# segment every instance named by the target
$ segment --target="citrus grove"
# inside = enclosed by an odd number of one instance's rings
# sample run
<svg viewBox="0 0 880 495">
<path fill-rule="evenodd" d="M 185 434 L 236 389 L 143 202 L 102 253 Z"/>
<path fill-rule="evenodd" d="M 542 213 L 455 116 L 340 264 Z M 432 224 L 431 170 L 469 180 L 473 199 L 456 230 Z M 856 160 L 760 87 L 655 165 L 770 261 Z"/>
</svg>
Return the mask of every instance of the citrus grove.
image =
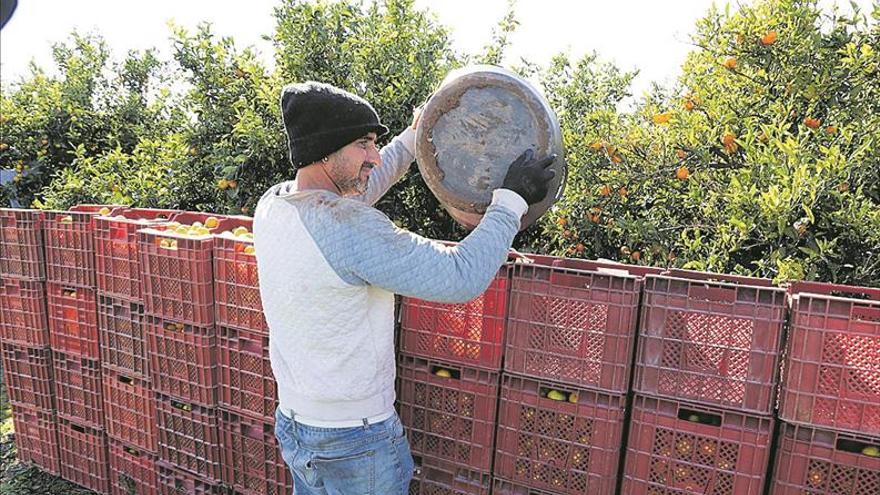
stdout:
<svg viewBox="0 0 880 495">
<path fill-rule="evenodd" d="M 538 83 L 560 118 L 570 175 L 564 198 L 539 223 L 518 236 L 517 249 L 586 258 L 608 258 L 634 263 L 766 276 L 779 280 L 812 279 L 880 287 L 880 4 L 874 3 L 872 12 L 830 12 L 807 0 L 758 0 L 747 6 L 706 12 L 691 32 L 692 49 L 674 85 L 653 87 L 646 95 L 630 95 L 631 74 L 591 54 L 577 61 L 562 53 L 543 66 L 524 61 L 510 68 Z M 0 103 L 0 169 L 12 171 L 13 179 L 0 187 L 0 203 L 60 209 L 77 203 L 105 203 L 249 214 L 266 187 L 290 176 L 276 100 L 284 82 L 319 79 L 359 93 L 372 102 L 392 131 L 403 129 L 411 119 L 411 109 L 425 100 L 450 69 L 472 63 L 501 63 L 509 34 L 516 29 L 515 7 L 500 21 L 482 53 L 466 54 L 453 50 L 447 29 L 409 0 L 310 2 L 278 0 L 273 34 L 275 69 L 269 70 L 251 50 L 238 48 L 232 39 L 216 37 L 206 25 L 193 32 L 172 25 L 172 58 L 161 61 L 154 51 L 132 52 L 119 62 L 99 36 L 75 34 L 54 47 L 54 69 L 33 68 L 29 76 L 4 86 Z M 458 239 L 465 233 L 442 211 L 414 168 L 378 206 L 400 225 L 430 237 Z"/>
</svg>

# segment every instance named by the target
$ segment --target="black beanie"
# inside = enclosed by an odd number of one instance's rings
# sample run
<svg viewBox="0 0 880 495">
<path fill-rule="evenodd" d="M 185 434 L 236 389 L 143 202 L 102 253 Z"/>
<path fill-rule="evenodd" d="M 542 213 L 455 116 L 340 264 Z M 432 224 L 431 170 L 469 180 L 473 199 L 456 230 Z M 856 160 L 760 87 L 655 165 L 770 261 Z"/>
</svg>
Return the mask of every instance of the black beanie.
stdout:
<svg viewBox="0 0 880 495">
<path fill-rule="evenodd" d="M 287 135 L 290 160 L 295 170 L 306 166 L 327 156 L 371 132 L 375 132 L 380 136 L 388 132 L 388 128 L 381 123 L 375 110 L 365 99 L 333 86 L 316 82 L 287 85 L 281 93 L 281 112 Z"/>
</svg>

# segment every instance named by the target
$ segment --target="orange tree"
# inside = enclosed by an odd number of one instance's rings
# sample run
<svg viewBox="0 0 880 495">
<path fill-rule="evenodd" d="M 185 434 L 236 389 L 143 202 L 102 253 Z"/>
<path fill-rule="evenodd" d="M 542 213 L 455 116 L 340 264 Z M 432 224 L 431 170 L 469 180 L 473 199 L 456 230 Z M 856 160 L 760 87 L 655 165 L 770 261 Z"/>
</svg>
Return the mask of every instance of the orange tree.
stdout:
<svg viewBox="0 0 880 495">
<path fill-rule="evenodd" d="M 573 178 L 565 198 L 542 224 L 544 236 L 531 243 L 534 248 L 574 256 L 613 258 L 631 262 L 768 276 L 781 280 L 806 278 L 880 286 L 880 30 L 880 6 L 876 5 L 870 22 L 864 14 L 823 13 L 812 0 L 760 1 L 734 12 L 711 10 L 697 25 L 693 51 L 687 58 L 678 84 L 672 88 L 655 88 L 630 113 L 615 113 L 607 107 L 589 108 L 573 115 L 565 111 L 570 101 L 561 102 L 563 126 Z M 590 76 L 588 63 L 561 80 L 562 89 L 572 93 L 568 100 L 580 101 Z M 549 91 L 561 85 L 557 74 L 549 73 Z"/>
</svg>

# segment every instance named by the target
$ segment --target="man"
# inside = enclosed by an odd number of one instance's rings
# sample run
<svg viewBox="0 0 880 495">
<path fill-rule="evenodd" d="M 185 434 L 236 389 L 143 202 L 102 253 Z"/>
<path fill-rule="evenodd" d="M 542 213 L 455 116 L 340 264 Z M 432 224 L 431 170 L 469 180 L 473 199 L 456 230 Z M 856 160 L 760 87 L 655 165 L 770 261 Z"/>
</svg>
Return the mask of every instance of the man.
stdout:
<svg viewBox="0 0 880 495">
<path fill-rule="evenodd" d="M 393 322 L 394 293 L 435 301 L 463 303 L 483 293 L 506 258 L 524 212 L 545 196 L 554 172 L 547 169 L 556 156 L 536 161 L 528 150 L 513 163 L 502 188 L 494 191 L 492 203 L 479 226 L 456 247 L 447 247 L 396 227 L 384 214 L 371 207 L 406 171 L 414 159 L 414 123 L 379 152 L 375 140 L 387 131 L 372 106 L 361 98 L 329 85 L 312 82 L 285 87 L 281 96 L 281 109 L 296 180 L 276 185 L 264 194 L 256 208 L 254 222 L 255 245 L 262 301 L 270 332 L 270 356 L 279 396 L 275 430 L 284 458 L 295 477 L 295 494 L 407 494 L 414 465 L 399 417 L 395 414 Z"/>
</svg>

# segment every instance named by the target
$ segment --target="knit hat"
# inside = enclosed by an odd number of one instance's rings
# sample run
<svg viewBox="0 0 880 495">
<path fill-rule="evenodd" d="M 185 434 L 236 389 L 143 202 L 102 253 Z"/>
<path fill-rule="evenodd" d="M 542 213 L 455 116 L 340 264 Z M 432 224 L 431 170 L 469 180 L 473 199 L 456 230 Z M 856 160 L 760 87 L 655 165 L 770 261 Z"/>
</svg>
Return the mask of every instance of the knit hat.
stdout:
<svg viewBox="0 0 880 495">
<path fill-rule="evenodd" d="M 306 166 L 327 156 L 370 132 L 374 132 L 381 136 L 388 132 L 388 128 L 380 123 L 377 111 L 366 101 L 360 97 L 330 85 L 316 82 L 287 85 L 281 93 L 281 112 L 287 135 L 290 160 L 295 170 Z"/>
</svg>

